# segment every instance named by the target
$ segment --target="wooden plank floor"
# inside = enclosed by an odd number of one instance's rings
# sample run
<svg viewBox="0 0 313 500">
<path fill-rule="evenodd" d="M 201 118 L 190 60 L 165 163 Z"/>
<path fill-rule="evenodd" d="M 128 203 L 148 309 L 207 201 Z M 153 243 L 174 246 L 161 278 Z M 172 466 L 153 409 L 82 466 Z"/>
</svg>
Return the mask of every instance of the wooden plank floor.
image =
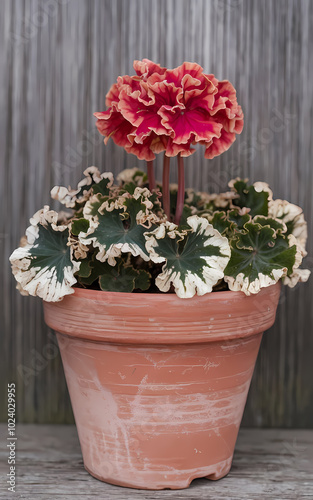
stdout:
<svg viewBox="0 0 313 500">
<path fill-rule="evenodd" d="M 7 500 L 11 498 L 48 500 L 61 499 L 101 499 L 119 500 L 144 499 L 148 500 L 163 499 L 187 499 L 196 500 L 205 499 L 252 500 L 256 499 L 285 500 L 313 499 L 313 430 L 277 430 L 241 429 L 231 471 L 227 477 L 216 482 L 203 479 L 194 480 L 188 489 L 174 491 L 170 490 L 154 491 L 129 489 L 106 484 L 91 477 L 84 469 L 75 426 L 39 425 L 19 425 L 17 432 L 17 482 L 15 495 L 6 490 L 6 475 L 8 471 L 6 442 L 7 438 L 7 425 L 0 424 L 1 451 L 0 456 L 1 491 L 0 498 Z"/>
</svg>

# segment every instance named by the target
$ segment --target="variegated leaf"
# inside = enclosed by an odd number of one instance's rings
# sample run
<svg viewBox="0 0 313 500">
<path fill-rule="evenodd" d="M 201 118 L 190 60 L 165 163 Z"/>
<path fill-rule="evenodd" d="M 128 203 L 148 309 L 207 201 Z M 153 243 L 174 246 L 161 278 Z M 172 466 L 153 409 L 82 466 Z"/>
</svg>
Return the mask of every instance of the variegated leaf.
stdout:
<svg viewBox="0 0 313 500">
<path fill-rule="evenodd" d="M 166 292 L 173 286 L 178 296 L 182 298 L 192 297 L 196 294 L 201 295 L 211 292 L 213 287 L 224 275 L 223 271 L 227 264 L 230 254 L 230 249 L 227 238 L 221 236 L 205 218 L 201 218 L 195 215 L 187 218 L 188 230 L 181 230 L 175 225 L 168 222 L 164 223 L 154 231 L 145 234 L 147 242 L 146 246 L 152 261 L 158 263 L 165 262 L 162 268 L 162 273 L 156 277 L 156 285 L 161 291 Z"/>
<path fill-rule="evenodd" d="M 68 188 L 61 186 L 55 186 L 51 191 L 51 197 L 57 200 L 69 208 L 73 208 L 77 209 L 82 204 L 86 202 L 90 195 L 92 188 L 94 188 L 94 193 L 100 193 L 107 196 L 113 183 L 113 174 L 109 172 L 100 173 L 96 167 L 92 166 L 87 168 L 84 172 L 85 178 L 80 181 L 76 189 Z"/>
<path fill-rule="evenodd" d="M 149 256 L 145 246 L 145 239 L 144 235 L 158 219 L 158 217 L 152 212 L 153 204 L 150 199 L 151 193 L 145 188 L 137 188 L 132 196 L 126 193 L 115 200 L 111 200 L 105 201 L 100 207 L 98 197 L 92 205 L 93 199 L 88 203 L 84 212 L 85 217 L 89 219 L 90 225 L 89 230 L 85 233 L 80 233 L 79 238 L 80 242 L 86 245 L 92 244 L 96 248 L 100 248 L 96 258 L 102 262 L 108 261 L 109 265 L 115 265 L 116 258 L 121 256 L 121 254 L 130 252 L 134 256 L 140 256 L 143 260 L 148 261 Z"/>
<path fill-rule="evenodd" d="M 47 301 L 60 301 L 64 296 L 74 292 L 72 286 L 77 282 L 73 274 L 79 270 L 80 263 L 72 260 L 71 253 L 71 248 L 67 245 L 69 236 L 69 230 L 67 226 L 58 226 L 57 223 L 58 214 L 46 206 L 36 213 L 30 221 L 31 225 L 26 232 L 27 240 L 24 245 L 14 251 L 10 258 L 12 266 L 12 271 L 21 289 L 25 292 L 31 295 L 38 296 Z"/>
<path fill-rule="evenodd" d="M 238 196 L 238 197 L 233 200 L 233 205 L 242 209 L 246 208 L 249 209 L 249 214 L 253 217 L 257 215 L 261 215 L 268 216 L 268 204 L 271 197 L 271 191 L 268 189 L 261 190 L 260 183 L 256 183 L 256 187 L 253 185 L 248 185 L 247 181 L 238 178 L 230 181 L 229 185 Z M 268 187 L 265 183 L 261 183 L 263 184 Z"/>
<path fill-rule="evenodd" d="M 302 248 L 304 257 L 306 254 L 307 228 L 307 224 L 304 218 L 303 212 L 300 207 L 289 202 L 285 200 L 276 199 L 271 201 L 269 205 L 269 216 L 278 219 L 287 226 L 287 234 L 293 234 Z"/>
<path fill-rule="evenodd" d="M 231 258 L 225 270 L 225 280 L 231 290 L 237 291 L 241 290 L 248 295 L 259 292 L 261 288 L 269 286 L 276 283 L 282 277 L 292 273 L 294 269 L 300 265 L 302 257 L 295 240 L 293 236 L 286 237 L 277 233 L 273 228 L 251 222 L 244 225 L 245 232 L 238 233 L 231 243 Z"/>
</svg>

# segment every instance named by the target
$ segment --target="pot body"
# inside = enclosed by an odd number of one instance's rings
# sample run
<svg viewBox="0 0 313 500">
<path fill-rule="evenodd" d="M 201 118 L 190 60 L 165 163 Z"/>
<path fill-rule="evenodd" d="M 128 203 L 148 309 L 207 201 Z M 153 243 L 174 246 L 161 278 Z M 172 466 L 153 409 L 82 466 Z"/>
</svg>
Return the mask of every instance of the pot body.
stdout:
<svg viewBox="0 0 313 500">
<path fill-rule="evenodd" d="M 86 469 L 97 478 L 110 483 L 142 489 L 186 488 L 195 477 L 218 479 L 229 473 L 236 440 L 263 331 L 273 325 L 280 291 L 280 283 L 262 290 L 257 296 L 246 297 L 242 292 L 218 292 L 190 299 L 180 299 L 175 295 L 114 293 L 79 289 L 59 303 L 44 303 L 46 323 L 56 331 Z"/>
</svg>

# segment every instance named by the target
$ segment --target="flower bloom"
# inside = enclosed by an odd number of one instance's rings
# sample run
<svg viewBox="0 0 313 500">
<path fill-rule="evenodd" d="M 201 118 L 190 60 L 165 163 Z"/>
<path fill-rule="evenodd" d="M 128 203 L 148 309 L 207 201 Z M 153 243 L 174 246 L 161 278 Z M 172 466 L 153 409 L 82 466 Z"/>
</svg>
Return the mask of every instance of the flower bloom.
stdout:
<svg viewBox="0 0 313 500">
<path fill-rule="evenodd" d="M 228 80 L 219 81 L 212 75 L 203 74 L 203 68 L 195 63 L 185 62 L 180 66 L 171 70 L 164 68 L 147 59 L 133 62 L 136 75 L 118 77 L 117 81 L 110 89 L 106 97 L 107 111 L 94 113 L 98 120 L 96 124 L 100 133 L 105 136 L 105 144 L 111 136 L 117 145 L 124 147 L 127 152 L 135 154 L 138 158 L 149 161 L 155 159 L 155 154 L 164 151 L 167 156 L 175 156 L 179 153 L 183 156 L 189 156 L 195 151 L 191 146 L 199 143 L 205 145 L 205 158 L 212 158 L 227 150 L 235 140 L 237 134 L 241 133 L 243 126 L 243 112 L 237 102 L 236 91 Z"/>
</svg>

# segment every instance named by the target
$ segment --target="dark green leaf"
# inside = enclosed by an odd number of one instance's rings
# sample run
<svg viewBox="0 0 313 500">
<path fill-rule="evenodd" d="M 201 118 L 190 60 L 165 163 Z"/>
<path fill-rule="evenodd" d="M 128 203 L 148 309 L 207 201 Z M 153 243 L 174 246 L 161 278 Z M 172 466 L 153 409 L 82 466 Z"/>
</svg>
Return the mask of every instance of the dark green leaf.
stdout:
<svg viewBox="0 0 313 500">
<path fill-rule="evenodd" d="M 250 208 L 249 214 L 253 217 L 257 215 L 261 215 L 268 216 L 268 192 L 262 191 L 260 192 L 256 191 L 253 185 L 249 186 L 244 180 L 239 180 L 234 183 L 234 188 L 240 197 L 233 200 L 233 204 L 241 208 Z"/>
<path fill-rule="evenodd" d="M 33 247 L 29 249 L 28 253 L 30 254 L 31 260 L 28 270 L 33 267 L 42 269 L 46 268 L 52 272 L 58 282 L 62 284 L 64 277 L 64 269 L 68 267 L 73 268 L 73 264 L 71 259 L 70 248 L 67 244 L 69 233 L 68 229 L 61 231 L 54 231 L 49 223 L 48 226 L 38 225 L 39 232 Z"/>
<path fill-rule="evenodd" d="M 251 218 L 249 214 L 240 215 L 238 211 L 239 210 L 230 210 L 232 211 L 228 211 L 228 219 L 236 225 L 238 229 L 242 230 L 244 226 L 247 222 L 251 221 Z"/>
<path fill-rule="evenodd" d="M 101 206 L 104 202 L 108 200 L 108 197 L 104 197 L 100 194 L 97 194 L 92 197 L 86 204 L 84 209 L 84 213 L 86 217 L 89 216 L 96 216 L 98 215 L 98 211 Z"/>
<path fill-rule="evenodd" d="M 150 274 L 143 270 L 137 270 L 130 266 L 126 266 L 124 261 L 120 260 L 117 265 L 113 267 L 106 263 L 103 263 L 103 271 L 99 278 L 99 282 L 101 290 L 116 292 L 131 292 L 135 289 L 147 290 L 150 285 Z"/>
<path fill-rule="evenodd" d="M 283 233 L 286 232 L 286 228 L 286 225 L 278 220 L 270 217 L 258 216 L 253 219 L 253 222 L 260 224 L 262 226 L 268 226 L 275 230 L 277 232 Z M 290 233 L 287 232 L 287 234 L 292 234 Z"/>
<path fill-rule="evenodd" d="M 183 227 L 187 226 L 187 219 L 192 215 L 192 211 L 190 207 L 186 205 L 184 205 L 182 214 L 180 222 L 180 228 Z"/>
<path fill-rule="evenodd" d="M 97 183 L 92 185 L 93 193 L 96 194 L 100 194 L 103 196 L 109 196 L 110 192 L 110 187 L 109 187 L 111 183 L 111 179 L 107 178 L 103 178 L 100 182 Z"/>
<path fill-rule="evenodd" d="M 80 267 L 76 274 L 76 276 L 80 277 L 81 278 L 86 278 L 90 277 L 91 273 L 92 273 L 91 260 L 90 258 L 86 258 L 80 261 Z"/>
<path fill-rule="evenodd" d="M 233 230 L 232 229 L 234 225 L 232 221 L 225 212 L 215 212 L 212 219 L 210 219 L 210 222 L 217 231 L 221 234 L 225 233 L 229 230 Z"/>
<path fill-rule="evenodd" d="M 71 227 L 71 231 L 74 236 L 79 236 L 77 235 L 81 232 L 85 233 L 88 231 L 89 227 L 89 222 L 88 220 L 84 218 L 79 218 L 81 219 L 76 219 L 72 221 Z"/>
<path fill-rule="evenodd" d="M 31 220 L 31 225 L 28 229 L 27 244 L 15 250 L 10 258 L 13 273 L 20 285 L 21 289 L 33 296 L 38 296 L 47 301 L 57 301 L 62 299 L 66 295 L 72 293 L 72 287 L 76 280 L 74 276 L 79 267 L 79 263 L 71 260 L 71 248 L 67 245 L 69 233 L 68 228 L 57 227 L 57 213 L 49 210 L 49 206 L 37 212 Z"/>
<path fill-rule="evenodd" d="M 141 202 L 140 198 L 126 198 L 124 202 L 127 211 L 120 209 L 115 209 L 111 211 L 104 211 L 101 215 L 98 211 L 97 217 L 98 225 L 92 234 L 87 236 L 87 240 L 91 239 L 96 247 L 104 249 L 106 253 L 118 248 L 122 253 L 129 252 L 135 256 L 140 255 L 144 260 L 149 260 L 149 256 L 146 250 L 144 233 L 153 229 L 152 227 L 149 229 L 137 223 L 136 216 L 141 211 L 146 212 L 146 206 Z"/>
<path fill-rule="evenodd" d="M 287 267 L 288 273 L 292 272 L 293 265 L 295 264 L 295 256 L 297 251 L 296 244 L 290 247 L 287 239 L 283 236 L 279 234 L 275 236 L 275 232 L 272 228 L 251 222 L 244 225 L 246 233 L 237 233 L 237 237 L 231 243 L 232 248 L 230 260 L 225 270 L 225 276 L 233 277 L 235 280 L 242 272 L 243 278 L 247 278 L 249 284 L 253 283 L 263 275 L 275 280 L 274 271 L 278 271 L 282 272 Z"/>
<path fill-rule="evenodd" d="M 219 233 L 213 229 L 206 219 L 193 216 L 188 219 L 189 231 L 184 235 L 177 231 L 173 239 L 173 229 L 167 226 L 166 231 L 162 233 L 158 230 L 152 235 L 146 235 L 147 239 L 147 248 L 150 252 L 151 258 L 154 262 L 166 261 L 162 268 L 162 274 L 157 277 L 156 283 L 160 290 L 164 291 L 168 291 L 172 282 L 179 297 L 190 297 L 194 295 L 196 291 L 200 295 L 211 291 L 216 282 L 223 277 L 223 270 L 226 265 L 230 254 L 230 250 L 226 239 L 221 237 Z"/>
</svg>

